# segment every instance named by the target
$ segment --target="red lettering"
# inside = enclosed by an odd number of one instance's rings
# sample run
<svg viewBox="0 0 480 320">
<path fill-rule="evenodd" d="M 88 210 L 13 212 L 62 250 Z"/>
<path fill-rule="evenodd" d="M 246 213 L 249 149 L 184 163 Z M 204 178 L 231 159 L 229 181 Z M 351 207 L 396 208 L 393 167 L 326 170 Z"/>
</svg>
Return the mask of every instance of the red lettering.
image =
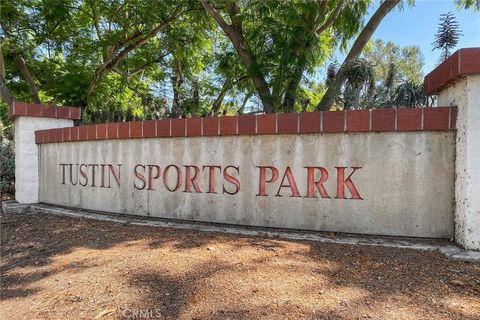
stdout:
<svg viewBox="0 0 480 320">
<path fill-rule="evenodd" d="M 336 199 L 346 199 L 344 190 L 344 186 L 348 186 L 347 187 L 352 196 L 351 200 L 352 199 L 356 199 L 363 200 L 359 194 L 351 179 L 352 175 L 359 169 L 363 167 L 352 167 L 353 170 L 347 178 L 345 180 L 345 169 L 348 167 L 335 167 L 337 170 L 337 194 Z"/>
<path fill-rule="evenodd" d="M 270 183 L 275 182 L 278 178 L 279 174 L 277 169 L 275 167 L 271 166 L 258 166 L 256 167 L 260 169 L 259 175 L 259 192 L 256 196 L 267 196 L 266 189 L 266 183 Z M 271 170 L 272 175 L 271 176 L 271 177 L 267 182 L 266 177 L 266 171 L 267 169 Z"/>
<path fill-rule="evenodd" d="M 84 179 L 84 183 L 80 182 L 78 183 L 82 186 L 86 186 L 88 183 L 88 177 L 86 172 L 81 169 L 83 168 L 84 166 L 87 171 L 88 167 L 86 164 L 80 164 L 79 171 L 80 169 L 80 174 Z"/>
<path fill-rule="evenodd" d="M 178 190 L 179 189 L 181 185 L 182 175 L 179 167 L 175 165 L 170 165 L 166 167 L 164 171 L 163 180 L 165 186 L 170 192 L 174 192 Z M 173 166 L 177 172 L 177 180 L 176 184 L 174 188 L 170 188 L 169 186 L 168 179 L 168 172 Z"/>
<path fill-rule="evenodd" d="M 196 193 L 201 193 L 198 183 L 199 178 L 200 170 L 197 166 L 193 165 L 185 165 L 186 170 L 185 177 L 185 188 L 184 192 L 191 192 L 191 185 L 189 184 L 192 184 Z M 192 178 L 191 176 L 191 168 L 195 169 L 194 170 L 194 174 Z"/>
<path fill-rule="evenodd" d="M 296 182 L 291 171 L 290 167 L 287 167 L 286 169 L 279 188 L 276 195 L 277 196 L 281 197 L 280 192 L 283 187 L 288 187 L 290 188 L 292 193 L 291 197 L 300 197 L 300 195 L 297 187 Z M 288 184 L 284 184 L 285 178 L 287 178 L 288 182 Z"/>
<path fill-rule="evenodd" d="M 304 167 L 307 168 L 307 194 L 306 198 L 316 198 L 315 193 L 315 186 L 319 192 L 322 198 L 330 198 L 324 186 L 323 185 L 327 180 L 329 175 L 327 169 L 326 169 L 322 167 Z M 315 177 L 315 170 L 318 170 L 316 169 L 320 170 L 320 178 L 318 181 L 314 181 Z"/>
<path fill-rule="evenodd" d="M 154 179 L 158 179 L 160 177 L 161 171 L 160 167 L 157 165 L 148 165 L 148 175 L 149 179 L 148 186 L 147 190 L 154 190 L 153 187 L 153 181 Z M 156 171 L 155 175 L 153 175 L 153 169 L 156 169 Z"/>
<path fill-rule="evenodd" d="M 212 193 L 216 194 L 215 189 L 214 191 L 215 185 L 215 169 L 219 169 L 221 173 L 221 167 L 219 166 L 207 165 L 202 167 L 202 171 L 206 169 L 204 168 L 208 168 L 209 174 L 209 188 L 207 193 Z"/>
<path fill-rule="evenodd" d="M 232 166 L 228 166 L 224 169 L 223 173 L 224 179 L 235 186 L 235 191 L 231 192 L 226 189 L 224 184 L 223 187 L 223 193 L 226 193 L 230 195 L 233 195 L 239 192 L 240 190 L 240 181 L 236 178 L 231 175 L 226 171 L 230 168 L 236 169 L 238 175 L 239 173 L 239 167 Z"/>
<path fill-rule="evenodd" d="M 134 169 L 134 173 L 135 177 L 139 179 L 139 181 L 143 184 L 140 186 L 138 186 L 134 180 L 134 188 L 138 190 L 143 190 L 146 186 L 146 181 L 145 176 L 141 173 L 140 173 L 138 169 L 141 168 L 143 169 L 143 172 L 145 172 L 145 166 L 143 165 L 137 164 Z"/>
</svg>

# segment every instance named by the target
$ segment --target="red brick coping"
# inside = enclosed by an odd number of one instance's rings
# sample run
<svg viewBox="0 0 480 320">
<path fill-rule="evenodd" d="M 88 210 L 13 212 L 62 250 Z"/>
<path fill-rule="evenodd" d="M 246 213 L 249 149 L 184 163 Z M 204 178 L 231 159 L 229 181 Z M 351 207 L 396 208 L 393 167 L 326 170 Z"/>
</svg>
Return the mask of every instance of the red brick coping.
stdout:
<svg viewBox="0 0 480 320">
<path fill-rule="evenodd" d="M 457 107 L 437 107 L 433 108 L 401 108 L 370 110 L 351 110 L 347 111 L 287 113 L 232 116 L 138 121 L 87 125 L 35 131 L 36 143 L 47 143 L 94 140 L 169 137 L 187 137 L 210 136 L 274 134 L 338 133 L 396 131 L 442 131 L 455 129 L 455 123 L 457 111 Z"/>
<path fill-rule="evenodd" d="M 457 80 L 470 74 L 480 74 L 480 47 L 476 48 L 466 48 L 458 50 L 428 74 L 424 77 L 424 90 L 426 95 L 436 94 Z"/>
<path fill-rule="evenodd" d="M 29 103 L 17 102 L 13 102 L 9 109 L 9 119 L 12 120 L 19 116 L 41 117 L 63 119 L 68 119 L 77 120 L 81 118 L 80 108 L 72 107 L 58 107 L 51 105 L 46 105 Z"/>
</svg>

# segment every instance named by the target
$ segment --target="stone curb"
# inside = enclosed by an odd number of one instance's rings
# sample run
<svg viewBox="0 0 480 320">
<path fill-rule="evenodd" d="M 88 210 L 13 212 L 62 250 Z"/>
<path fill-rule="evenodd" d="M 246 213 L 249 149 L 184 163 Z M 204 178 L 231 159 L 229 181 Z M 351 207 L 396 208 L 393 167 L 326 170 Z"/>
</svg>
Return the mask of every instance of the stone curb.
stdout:
<svg viewBox="0 0 480 320">
<path fill-rule="evenodd" d="M 76 218 L 83 218 L 142 226 L 157 227 L 164 227 L 193 230 L 205 232 L 212 232 L 234 234 L 245 236 L 259 236 L 292 240 L 302 240 L 336 244 L 375 246 L 428 251 L 438 251 L 452 259 L 480 263 L 480 251 L 465 250 L 456 245 L 440 245 L 427 243 L 419 239 L 406 238 L 392 239 L 388 239 L 373 237 L 358 237 L 338 234 L 334 237 L 328 237 L 320 232 L 315 232 L 273 229 L 206 223 L 194 222 L 157 218 L 99 212 L 67 208 L 44 204 L 21 205 L 14 201 L 3 201 L 2 208 L 4 213 L 40 213 L 71 217 Z"/>
</svg>

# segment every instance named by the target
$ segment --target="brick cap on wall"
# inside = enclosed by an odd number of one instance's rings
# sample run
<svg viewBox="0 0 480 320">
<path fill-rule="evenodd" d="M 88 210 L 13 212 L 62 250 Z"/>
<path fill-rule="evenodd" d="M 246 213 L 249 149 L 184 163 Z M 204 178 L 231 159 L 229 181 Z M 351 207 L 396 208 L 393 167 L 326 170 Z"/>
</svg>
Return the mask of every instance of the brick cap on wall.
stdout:
<svg viewBox="0 0 480 320">
<path fill-rule="evenodd" d="M 433 107 L 431 108 L 404 108 L 315 112 L 267 114 L 233 116 L 169 119 L 125 122 L 78 126 L 35 131 L 36 140 L 37 144 L 48 143 L 117 139 L 126 139 L 168 137 L 195 137 L 276 134 L 340 133 L 427 131 L 446 131 L 455 129 L 457 107 Z"/>
<path fill-rule="evenodd" d="M 13 121 L 16 117 L 20 116 L 39 117 L 53 118 L 60 119 L 68 119 L 77 120 L 81 118 L 80 108 L 72 107 L 58 107 L 51 105 L 46 105 L 30 103 L 18 102 L 17 101 L 12 103 L 9 107 L 9 119 Z"/>
<path fill-rule="evenodd" d="M 436 94 L 444 89 L 459 79 L 472 74 L 480 74 L 480 47 L 474 48 L 464 48 L 459 50 L 454 53 L 432 71 L 424 77 L 424 91 L 426 95 L 431 95 Z"/>
</svg>

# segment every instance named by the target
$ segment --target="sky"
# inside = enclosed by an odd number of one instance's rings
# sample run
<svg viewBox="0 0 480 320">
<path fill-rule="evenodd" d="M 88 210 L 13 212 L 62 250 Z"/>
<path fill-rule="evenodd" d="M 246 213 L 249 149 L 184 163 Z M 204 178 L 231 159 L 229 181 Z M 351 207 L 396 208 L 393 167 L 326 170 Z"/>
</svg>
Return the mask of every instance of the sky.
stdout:
<svg viewBox="0 0 480 320">
<path fill-rule="evenodd" d="M 455 15 L 463 34 L 460 39 L 456 49 L 471 47 L 480 47 L 480 12 L 473 12 L 473 10 L 465 10 L 457 11 L 453 0 L 416 0 L 413 7 L 405 5 L 403 10 L 395 9 L 388 15 L 385 18 L 375 32 L 372 39 L 379 39 L 391 41 L 401 46 L 419 45 L 425 60 L 425 64 L 423 70 L 425 75 L 434 69 L 438 62 L 440 55 L 440 50 L 432 51 L 432 44 L 434 41 L 434 36 L 437 31 L 440 15 L 446 13 L 451 12 Z"/>
</svg>

